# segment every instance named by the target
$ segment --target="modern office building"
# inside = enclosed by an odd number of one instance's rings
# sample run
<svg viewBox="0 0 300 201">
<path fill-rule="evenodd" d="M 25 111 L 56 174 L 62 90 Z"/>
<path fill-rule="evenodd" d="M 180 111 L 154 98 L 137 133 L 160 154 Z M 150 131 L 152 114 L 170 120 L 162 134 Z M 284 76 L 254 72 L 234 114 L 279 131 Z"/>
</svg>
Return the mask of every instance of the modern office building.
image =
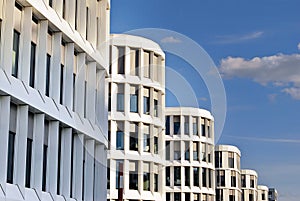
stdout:
<svg viewBox="0 0 300 201">
<path fill-rule="evenodd" d="M 241 182 L 242 196 L 241 201 L 257 201 L 258 193 L 257 185 L 258 177 L 257 172 L 253 170 L 243 169 L 241 171 Z"/>
<path fill-rule="evenodd" d="M 268 190 L 269 190 L 267 186 L 259 185 L 257 187 L 258 196 L 257 197 L 257 201 L 268 201 Z"/>
<path fill-rule="evenodd" d="M 276 189 L 274 188 L 269 188 L 268 195 L 268 201 L 277 201 L 278 199 L 278 193 Z"/>
<path fill-rule="evenodd" d="M 214 119 L 209 111 L 197 108 L 179 107 L 170 108 L 166 108 L 165 154 L 166 160 L 166 173 L 165 182 L 166 200 L 171 201 L 214 201 L 215 192 L 214 144 Z"/>
<path fill-rule="evenodd" d="M 105 77 L 107 73 L 109 47 L 101 44 L 109 38 L 109 28 L 110 2 L 106 0 L 92 0 L 80 1 L 66 0 L 62 1 L 54 0 L 0 0 L 0 25 L 1 31 L 0 54 L 0 153 L 0 200 L 13 201 L 52 201 L 67 200 L 102 201 L 106 199 L 106 170 L 107 157 L 106 153 L 107 143 L 107 102 L 105 98 Z"/>
<path fill-rule="evenodd" d="M 217 145 L 215 148 L 215 156 L 216 178 L 216 201 L 241 201 L 241 180 L 240 163 L 240 159 L 241 155 L 240 151 L 237 147 L 228 145 Z"/>
<path fill-rule="evenodd" d="M 159 45 L 150 40 L 140 37 L 128 35 L 111 35 L 111 55 L 110 72 L 107 80 L 109 83 L 109 133 L 108 178 L 108 189 L 107 200 L 116 200 L 119 198 L 118 194 L 119 189 L 123 189 L 123 200 L 129 201 L 138 200 L 165 200 L 164 195 L 164 125 L 165 113 L 165 56 Z"/>
</svg>

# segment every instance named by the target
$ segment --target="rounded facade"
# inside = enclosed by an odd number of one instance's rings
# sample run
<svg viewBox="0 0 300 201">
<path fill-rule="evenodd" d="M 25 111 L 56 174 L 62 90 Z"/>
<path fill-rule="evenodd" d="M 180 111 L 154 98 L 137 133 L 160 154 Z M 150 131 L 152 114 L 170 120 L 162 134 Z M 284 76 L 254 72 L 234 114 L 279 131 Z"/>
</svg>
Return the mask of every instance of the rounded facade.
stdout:
<svg viewBox="0 0 300 201">
<path fill-rule="evenodd" d="M 248 170 L 245 169 L 241 170 L 241 181 L 242 197 L 242 201 L 257 201 L 257 195 L 258 197 L 257 190 L 257 185 L 258 177 L 257 172 L 253 170 Z"/>
<path fill-rule="evenodd" d="M 236 147 L 228 145 L 217 145 L 215 148 L 215 156 L 216 178 L 216 201 L 237 201 L 241 200 L 241 184 L 240 159 L 241 155 L 240 150 Z"/>
<path fill-rule="evenodd" d="M 215 185 L 214 158 L 213 154 L 214 146 L 214 119 L 210 112 L 202 109 L 196 108 L 172 107 L 170 108 L 166 108 L 166 128 L 165 143 L 166 173 L 165 182 L 166 200 L 171 201 L 213 201 L 215 193 L 214 194 Z"/>
<path fill-rule="evenodd" d="M 123 200 L 164 200 L 163 185 L 163 153 L 164 123 L 165 91 L 164 87 L 165 81 L 164 75 L 165 71 L 165 56 L 163 52 L 157 44 L 150 40 L 140 37 L 128 35 L 111 35 L 111 52 L 110 73 L 106 80 L 109 82 L 109 140 L 109 149 L 108 162 L 109 166 L 108 183 L 108 200 L 114 200 L 118 199 L 118 190 L 123 188 Z"/>
<path fill-rule="evenodd" d="M 258 196 L 257 201 L 267 201 L 268 199 L 268 194 L 269 188 L 267 186 L 259 185 L 257 186 Z"/>
</svg>

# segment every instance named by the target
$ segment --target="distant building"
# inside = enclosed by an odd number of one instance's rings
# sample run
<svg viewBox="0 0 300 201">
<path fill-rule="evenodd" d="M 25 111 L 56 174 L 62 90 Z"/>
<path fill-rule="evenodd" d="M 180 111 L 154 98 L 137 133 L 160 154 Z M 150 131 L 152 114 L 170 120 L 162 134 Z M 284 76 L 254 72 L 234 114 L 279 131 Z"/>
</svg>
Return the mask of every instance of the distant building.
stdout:
<svg viewBox="0 0 300 201">
<path fill-rule="evenodd" d="M 241 185 L 240 158 L 241 154 L 240 150 L 236 147 L 228 145 L 217 145 L 215 148 L 215 156 L 216 178 L 216 201 L 241 201 L 241 193 L 242 191 L 240 187 Z"/>
<path fill-rule="evenodd" d="M 277 201 L 278 199 L 278 193 L 276 189 L 274 188 L 269 188 L 268 196 L 268 200 L 271 201 Z"/>
<path fill-rule="evenodd" d="M 269 190 L 267 186 L 259 185 L 257 187 L 258 197 L 257 201 L 268 201 L 268 190 Z"/>
<path fill-rule="evenodd" d="M 106 78 L 109 85 L 109 139 L 110 143 L 109 147 L 108 164 L 108 189 L 107 200 L 118 200 L 118 190 L 123 187 L 123 200 L 165 200 L 164 195 L 164 141 L 165 97 L 165 56 L 159 45 L 152 41 L 141 37 L 126 35 L 111 35 L 111 56 L 109 76 Z"/>
<path fill-rule="evenodd" d="M 258 176 L 256 171 L 252 170 L 241 169 L 241 182 L 242 196 L 241 201 L 257 201 L 258 194 L 257 187 Z"/>
<path fill-rule="evenodd" d="M 166 173 L 165 182 L 166 200 L 171 201 L 193 201 L 193 200 L 214 201 L 215 193 L 215 185 L 214 148 L 214 119 L 210 112 L 206 110 L 195 108 L 187 108 L 183 107 L 173 108 L 166 108 L 165 156 L 166 158 Z"/>
<path fill-rule="evenodd" d="M 100 45 L 109 37 L 109 23 L 110 3 L 106 0 L 99 1 L 95 0 L 75 1 L 67 0 L 63 1 L 41 0 L 0 0 L 0 26 L 1 30 L 0 57 L 0 155 L 0 200 L 13 201 L 50 201 L 67 200 L 102 201 L 106 199 L 106 189 L 102 187 L 106 184 L 107 130 L 107 109 L 105 103 L 105 76 L 107 71 L 108 46 Z"/>
</svg>

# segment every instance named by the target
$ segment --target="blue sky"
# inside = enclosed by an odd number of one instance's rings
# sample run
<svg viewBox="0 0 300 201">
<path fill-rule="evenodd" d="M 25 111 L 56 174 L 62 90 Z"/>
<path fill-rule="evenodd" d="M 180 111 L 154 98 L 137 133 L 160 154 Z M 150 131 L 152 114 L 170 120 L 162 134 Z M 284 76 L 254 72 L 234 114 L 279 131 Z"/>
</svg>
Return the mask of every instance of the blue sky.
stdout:
<svg viewBox="0 0 300 201">
<path fill-rule="evenodd" d="M 195 41 L 205 49 L 221 72 L 227 96 L 227 115 L 224 129 L 219 143 L 232 144 L 238 146 L 242 152 L 242 168 L 256 169 L 259 174 L 259 183 L 275 187 L 280 191 L 280 201 L 298 201 L 300 196 L 299 188 L 300 184 L 300 131 L 300 17 L 299 12 L 300 0 L 255 0 L 249 1 L 233 0 L 221 1 L 213 0 L 205 1 L 193 0 L 189 1 L 169 0 L 155 0 L 151 1 L 135 0 L 112 0 L 111 13 L 111 33 L 123 33 L 134 29 L 149 28 L 160 28 L 167 29 L 181 33 Z M 184 76 L 194 88 L 197 94 L 198 100 L 201 107 L 210 109 L 210 101 L 208 92 L 202 80 L 193 73 L 188 63 L 173 55 L 167 54 L 166 64 Z M 166 100 L 168 106 L 176 106 L 177 103 L 169 92 Z"/>
</svg>

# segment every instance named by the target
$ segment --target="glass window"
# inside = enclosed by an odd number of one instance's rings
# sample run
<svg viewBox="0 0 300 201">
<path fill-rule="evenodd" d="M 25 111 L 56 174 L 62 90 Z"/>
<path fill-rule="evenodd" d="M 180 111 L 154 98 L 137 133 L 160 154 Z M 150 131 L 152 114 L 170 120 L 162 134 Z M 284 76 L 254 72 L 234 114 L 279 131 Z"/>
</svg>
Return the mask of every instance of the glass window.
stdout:
<svg viewBox="0 0 300 201">
<path fill-rule="evenodd" d="M 174 160 L 181 160 L 181 148 L 180 141 L 174 141 Z"/>
<path fill-rule="evenodd" d="M 150 52 L 146 51 L 144 51 L 144 66 L 143 64 L 144 68 L 144 77 L 146 78 L 150 78 Z"/>
<path fill-rule="evenodd" d="M 144 88 L 143 92 L 144 91 L 143 97 L 144 105 L 144 114 L 145 114 L 149 115 L 150 113 L 150 89 L 148 88 Z"/>
<path fill-rule="evenodd" d="M 122 186 L 120 186 L 121 182 L 120 180 L 124 177 L 122 177 L 123 175 L 123 169 L 124 171 L 123 167 L 124 168 L 123 164 L 123 160 L 116 160 L 116 189 L 122 188 Z"/>
<path fill-rule="evenodd" d="M 215 164 L 217 168 L 222 168 L 222 152 L 218 151 L 216 151 L 215 154 Z"/>
<path fill-rule="evenodd" d="M 246 187 L 246 175 L 243 174 L 241 177 L 241 179 L 242 187 Z"/>
<path fill-rule="evenodd" d="M 109 83 L 108 88 L 108 110 L 110 113 L 111 109 L 111 89 L 112 91 L 111 87 L 111 83 Z"/>
<path fill-rule="evenodd" d="M 193 142 L 193 159 L 194 161 L 198 161 L 199 159 L 199 143 L 197 142 Z"/>
<path fill-rule="evenodd" d="M 130 123 L 130 150 L 134 151 L 138 151 L 138 123 Z"/>
<path fill-rule="evenodd" d="M 30 62 L 30 70 L 29 85 L 32 87 L 34 87 L 35 70 L 35 61 L 36 47 L 36 43 L 35 45 L 32 41 L 31 45 L 31 49 Z"/>
<path fill-rule="evenodd" d="M 231 171 L 231 187 L 237 187 L 236 184 L 236 172 L 235 171 Z"/>
<path fill-rule="evenodd" d="M 143 164 L 144 168 L 143 179 L 143 185 L 144 183 L 143 187 L 143 190 L 148 191 L 150 191 L 150 165 L 149 163 L 145 163 Z"/>
<path fill-rule="evenodd" d="M 137 113 L 138 111 L 138 86 L 131 86 L 130 89 L 130 112 L 134 112 Z"/>
<path fill-rule="evenodd" d="M 166 169 L 166 186 L 170 186 L 170 166 L 167 166 Z"/>
<path fill-rule="evenodd" d="M 45 92 L 46 96 L 49 96 L 50 86 L 50 71 L 51 57 L 48 53 L 47 55 L 46 62 L 46 81 Z"/>
<path fill-rule="evenodd" d="M 122 122 L 117 122 L 117 129 L 116 144 L 116 149 L 119 150 L 124 150 L 124 123 Z"/>
<path fill-rule="evenodd" d="M 125 72 L 125 48 L 123 47 L 118 47 L 118 74 L 124 74 Z"/>
<path fill-rule="evenodd" d="M 158 91 L 154 90 L 154 100 L 153 98 L 154 102 L 154 116 L 157 117 L 158 117 L 158 95 L 159 97 Z"/>
<path fill-rule="evenodd" d="M 224 187 L 225 185 L 225 171 L 224 170 L 221 170 L 217 171 L 217 186 L 219 186 Z"/>
<path fill-rule="evenodd" d="M 10 114 L 9 119 L 10 117 L 9 128 L 8 147 L 7 167 L 7 183 L 13 183 L 14 162 L 14 157 L 15 139 L 16 132 L 17 114 L 17 107 L 15 104 L 11 104 L 10 107 Z"/>
<path fill-rule="evenodd" d="M 47 169 L 47 163 L 48 149 L 48 145 L 49 129 L 49 121 L 47 120 L 45 120 L 44 127 L 44 139 L 43 156 L 43 165 L 42 182 L 42 191 L 46 191 L 46 185 L 47 175 L 46 177 Z"/>
<path fill-rule="evenodd" d="M 165 128 L 166 126 L 166 132 L 165 130 L 166 134 L 166 135 L 170 135 L 170 116 L 166 116 L 166 123 Z"/>
<path fill-rule="evenodd" d="M 174 186 L 180 186 L 181 184 L 181 167 L 179 167 L 175 166 L 174 169 Z"/>
<path fill-rule="evenodd" d="M 180 116 L 174 116 L 173 118 L 174 124 L 173 122 L 174 126 L 174 135 L 180 134 Z"/>
<path fill-rule="evenodd" d="M 216 189 L 216 201 L 223 201 L 223 190 L 221 189 Z"/>
<path fill-rule="evenodd" d="M 201 160 L 205 162 L 206 162 L 206 158 L 207 160 L 206 155 L 206 148 L 207 144 L 205 143 L 201 143 Z"/>
<path fill-rule="evenodd" d="M 18 75 L 18 68 L 19 52 L 19 45 L 20 37 L 20 33 L 15 30 L 14 29 L 13 40 L 13 47 L 12 64 L 12 76 L 17 77 Z"/>
<path fill-rule="evenodd" d="M 154 174 L 154 191 L 157 192 L 158 192 L 158 174 Z"/>
<path fill-rule="evenodd" d="M 171 194 L 170 193 L 166 193 L 166 200 L 171 200 Z"/>
<path fill-rule="evenodd" d="M 235 191 L 234 190 L 230 190 L 229 199 L 229 201 L 235 201 Z"/>
<path fill-rule="evenodd" d="M 138 190 L 138 162 L 136 161 L 129 161 L 129 189 L 136 190 Z"/>
<path fill-rule="evenodd" d="M 144 130 L 144 137 L 143 142 L 144 140 L 144 144 L 143 148 L 144 152 L 150 152 L 150 129 L 149 125 L 144 124 L 143 128 Z"/>
<path fill-rule="evenodd" d="M 202 187 L 207 187 L 207 169 L 206 168 L 202 168 Z"/>
<path fill-rule="evenodd" d="M 64 66 L 65 65 L 61 64 L 60 73 L 60 104 L 63 104 L 63 96 L 64 90 L 63 92 L 64 82 Z M 87 83 L 85 80 L 85 95 L 87 92 Z M 86 98 L 86 95 L 85 96 Z"/>
<path fill-rule="evenodd" d="M 130 74 L 134 76 L 138 76 L 139 74 L 139 50 L 135 49 L 131 49 L 130 52 Z"/>
<path fill-rule="evenodd" d="M 193 170 L 194 185 L 195 186 L 199 186 L 199 168 L 198 167 L 194 167 Z"/>
<path fill-rule="evenodd" d="M 190 167 L 185 167 L 185 186 L 190 186 Z"/>
<path fill-rule="evenodd" d="M 166 156 L 166 160 L 170 160 L 170 141 L 166 141 L 165 144 Z"/>
<path fill-rule="evenodd" d="M 253 175 L 251 175 L 250 178 L 250 187 L 253 188 L 255 187 L 255 179 Z"/>
<path fill-rule="evenodd" d="M 158 154 L 158 142 L 159 128 L 158 127 L 154 127 L 153 132 L 153 150 L 154 148 L 153 152 L 154 154 Z"/>
<path fill-rule="evenodd" d="M 185 146 L 185 151 L 184 149 L 185 153 L 185 160 L 188 160 L 189 162 L 190 158 L 190 146 L 189 141 L 185 141 L 187 142 L 184 142 Z"/>
<path fill-rule="evenodd" d="M 192 118 L 193 120 L 193 135 L 198 135 L 198 117 L 194 117 Z"/>
<path fill-rule="evenodd" d="M 175 192 L 174 195 L 174 201 L 181 201 L 181 193 L 179 193 Z"/>
<path fill-rule="evenodd" d="M 25 183 L 25 187 L 30 188 L 31 171 L 31 167 L 32 151 L 33 133 L 33 129 L 34 117 L 33 113 L 29 112 L 28 117 L 28 126 L 27 139 L 26 162 L 26 166 Z"/>
<path fill-rule="evenodd" d="M 124 112 L 124 84 L 118 84 L 117 99 L 117 111 Z"/>
<path fill-rule="evenodd" d="M 185 193 L 185 201 L 190 201 L 191 197 L 190 198 L 190 193 Z"/>
<path fill-rule="evenodd" d="M 153 61 L 153 80 L 158 81 L 158 73 L 159 63 L 159 59 L 158 55 L 154 54 Z"/>
<path fill-rule="evenodd" d="M 234 168 L 234 153 L 232 152 L 228 152 L 228 162 L 229 168 Z"/>
<path fill-rule="evenodd" d="M 189 135 L 189 116 L 184 116 L 184 134 Z"/>
</svg>

